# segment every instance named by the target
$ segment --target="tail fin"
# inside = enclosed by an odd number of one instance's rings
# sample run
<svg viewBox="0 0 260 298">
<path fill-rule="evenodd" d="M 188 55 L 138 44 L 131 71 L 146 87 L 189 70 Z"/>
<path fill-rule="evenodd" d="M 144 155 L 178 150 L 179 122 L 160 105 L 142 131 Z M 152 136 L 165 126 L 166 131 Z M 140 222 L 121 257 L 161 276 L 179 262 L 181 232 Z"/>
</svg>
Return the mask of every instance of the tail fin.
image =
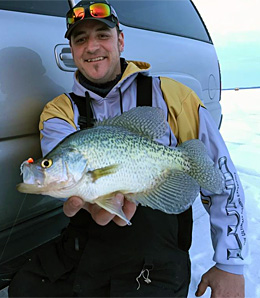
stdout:
<svg viewBox="0 0 260 298">
<path fill-rule="evenodd" d="M 206 189 L 214 193 L 219 194 L 223 192 L 224 188 L 224 178 L 222 173 L 214 164 L 214 163 L 208 155 L 207 150 L 204 144 L 200 140 L 196 139 L 192 139 L 181 144 L 178 148 L 184 152 L 189 160 L 190 168 L 188 174 L 198 182 L 201 187 Z"/>
</svg>

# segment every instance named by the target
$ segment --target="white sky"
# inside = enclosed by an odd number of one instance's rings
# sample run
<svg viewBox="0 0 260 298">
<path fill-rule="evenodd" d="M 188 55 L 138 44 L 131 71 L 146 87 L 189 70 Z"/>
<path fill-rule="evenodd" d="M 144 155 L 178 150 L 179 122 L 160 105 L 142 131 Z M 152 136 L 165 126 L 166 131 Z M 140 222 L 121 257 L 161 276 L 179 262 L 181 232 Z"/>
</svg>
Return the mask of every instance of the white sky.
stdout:
<svg viewBox="0 0 260 298">
<path fill-rule="evenodd" d="M 260 4 L 260 0 L 192 0 L 199 11 L 207 27 L 216 49 L 222 73 L 222 88 L 245 87 L 260 86 Z"/>
<path fill-rule="evenodd" d="M 260 9 L 260 0 L 193 0 L 201 15 L 204 20 L 209 31 L 214 41 L 218 43 L 220 38 L 225 39 L 233 36 L 236 40 L 238 35 L 233 33 L 242 33 L 243 39 L 246 35 L 248 39 L 254 38 L 260 40 L 260 19 L 259 15 Z"/>
</svg>

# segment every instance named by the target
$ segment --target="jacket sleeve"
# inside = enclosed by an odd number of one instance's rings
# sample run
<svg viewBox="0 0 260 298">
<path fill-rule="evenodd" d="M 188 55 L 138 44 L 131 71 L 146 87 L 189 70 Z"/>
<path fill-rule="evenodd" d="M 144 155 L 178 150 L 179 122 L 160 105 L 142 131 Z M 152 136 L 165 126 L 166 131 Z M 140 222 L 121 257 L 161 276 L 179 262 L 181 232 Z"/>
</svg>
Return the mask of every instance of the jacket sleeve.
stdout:
<svg viewBox="0 0 260 298">
<path fill-rule="evenodd" d="M 204 206 L 210 217 L 211 233 L 212 242 L 215 253 L 213 258 L 218 268 L 231 273 L 239 274 L 243 274 L 243 268 L 247 261 L 248 250 L 247 235 L 247 221 L 245 211 L 245 198 L 242 186 L 235 167 L 231 159 L 230 155 L 216 124 L 210 114 L 199 99 L 195 92 L 183 85 L 170 79 L 162 78 L 161 84 L 163 95 L 168 107 L 169 113 L 169 123 L 179 143 L 195 138 L 200 139 L 206 147 L 209 155 L 214 162 L 216 167 L 219 167 L 223 174 L 225 179 L 225 189 L 222 194 L 217 195 L 201 188 L 201 199 Z"/>
<path fill-rule="evenodd" d="M 209 192 L 201 188 L 201 196 L 202 202 L 210 217 L 212 241 L 215 253 L 213 258 L 218 268 L 232 273 L 239 274 L 243 274 L 243 266 L 246 262 L 246 257 L 248 253 L 247 232 L 247 221 L 245 211 L 245 198 L 243 189 L 237 172 L 224 141 L 214 121 L 208 111 L 204 108 L 200 106 L 199 113 L 200 122 L 199 127 L 199 138 L 206 146 L 209 155 L 222 172 L 225 179 L 225 189 L 223 193 L 218 195 Z"/>
<path fill-rule="evenodd" d="M 49 152 L 61 141 L 70 134 L 74 132 L 78 129 L 77 125 L 75 124 L 78 113 L 77 110 L 74 112 L 75 108 L 72 104 L 70 99 L 67 95 L 63 94 L 48 103 L 44 108 L 40 118 L 39 128 L 40 132 L 41 146 L 43 157 Z"/>
</svg>

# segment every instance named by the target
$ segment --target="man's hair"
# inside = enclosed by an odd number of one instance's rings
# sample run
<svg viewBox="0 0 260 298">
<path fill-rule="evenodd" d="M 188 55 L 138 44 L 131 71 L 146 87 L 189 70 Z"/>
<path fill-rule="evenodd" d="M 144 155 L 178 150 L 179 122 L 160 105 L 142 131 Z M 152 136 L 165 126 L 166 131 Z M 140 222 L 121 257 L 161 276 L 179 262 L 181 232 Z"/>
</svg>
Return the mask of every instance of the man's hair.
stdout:
<svg viewBox="0 0 260 298">
<path fill-rule="evenodd" d="M 122 30 L 117 26 L 116 25 L 117 32 L 119 37 L 120 33 L 124 30 Z"/>
</svg>

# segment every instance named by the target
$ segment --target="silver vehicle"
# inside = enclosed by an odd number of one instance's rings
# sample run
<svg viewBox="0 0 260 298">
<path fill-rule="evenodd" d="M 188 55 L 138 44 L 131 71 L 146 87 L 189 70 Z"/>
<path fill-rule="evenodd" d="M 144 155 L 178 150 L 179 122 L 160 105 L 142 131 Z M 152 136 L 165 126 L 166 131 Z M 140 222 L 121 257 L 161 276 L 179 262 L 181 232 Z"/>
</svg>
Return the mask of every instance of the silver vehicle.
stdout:
<svg viewBox="0 0 260 298">
<path fill-rule="evenodd" d="M 52 1 L 0 1 L 0 156 L 0 288 L 5 287 L 19 266 L 30 254 L 33 249 L 58 236 L 68 220 L 63 213 L 61 201 L 45 196 L 27 195 L 16 192 L 16 186 L 21 180 L 19 167 L 22 162 L 30 157 L 36 159 L 41 156 L 39 141 L 38 122 L 41 111 L 45 104 L 59 94 L 71 91 L 73 73 L 75 69 L 68 42 L 64 37 L 65 29 L 65 15 L 69 8 L 69 4 L 66 0 Z M 129 60 L 137 60 L 149 62 L 152 66 L 152 75 L 171 77 L 191 87 L 198 95 L 210 111 L 217 125 L 221 123 L 220 90 L 220 72 L 217 57 L 212 41 L 202 20 L 193 4 L 190 0 L 124 1 L 110 0 L 117 11 L 125 37 L 125 51 L 123 56 Z"/>
</svg>

